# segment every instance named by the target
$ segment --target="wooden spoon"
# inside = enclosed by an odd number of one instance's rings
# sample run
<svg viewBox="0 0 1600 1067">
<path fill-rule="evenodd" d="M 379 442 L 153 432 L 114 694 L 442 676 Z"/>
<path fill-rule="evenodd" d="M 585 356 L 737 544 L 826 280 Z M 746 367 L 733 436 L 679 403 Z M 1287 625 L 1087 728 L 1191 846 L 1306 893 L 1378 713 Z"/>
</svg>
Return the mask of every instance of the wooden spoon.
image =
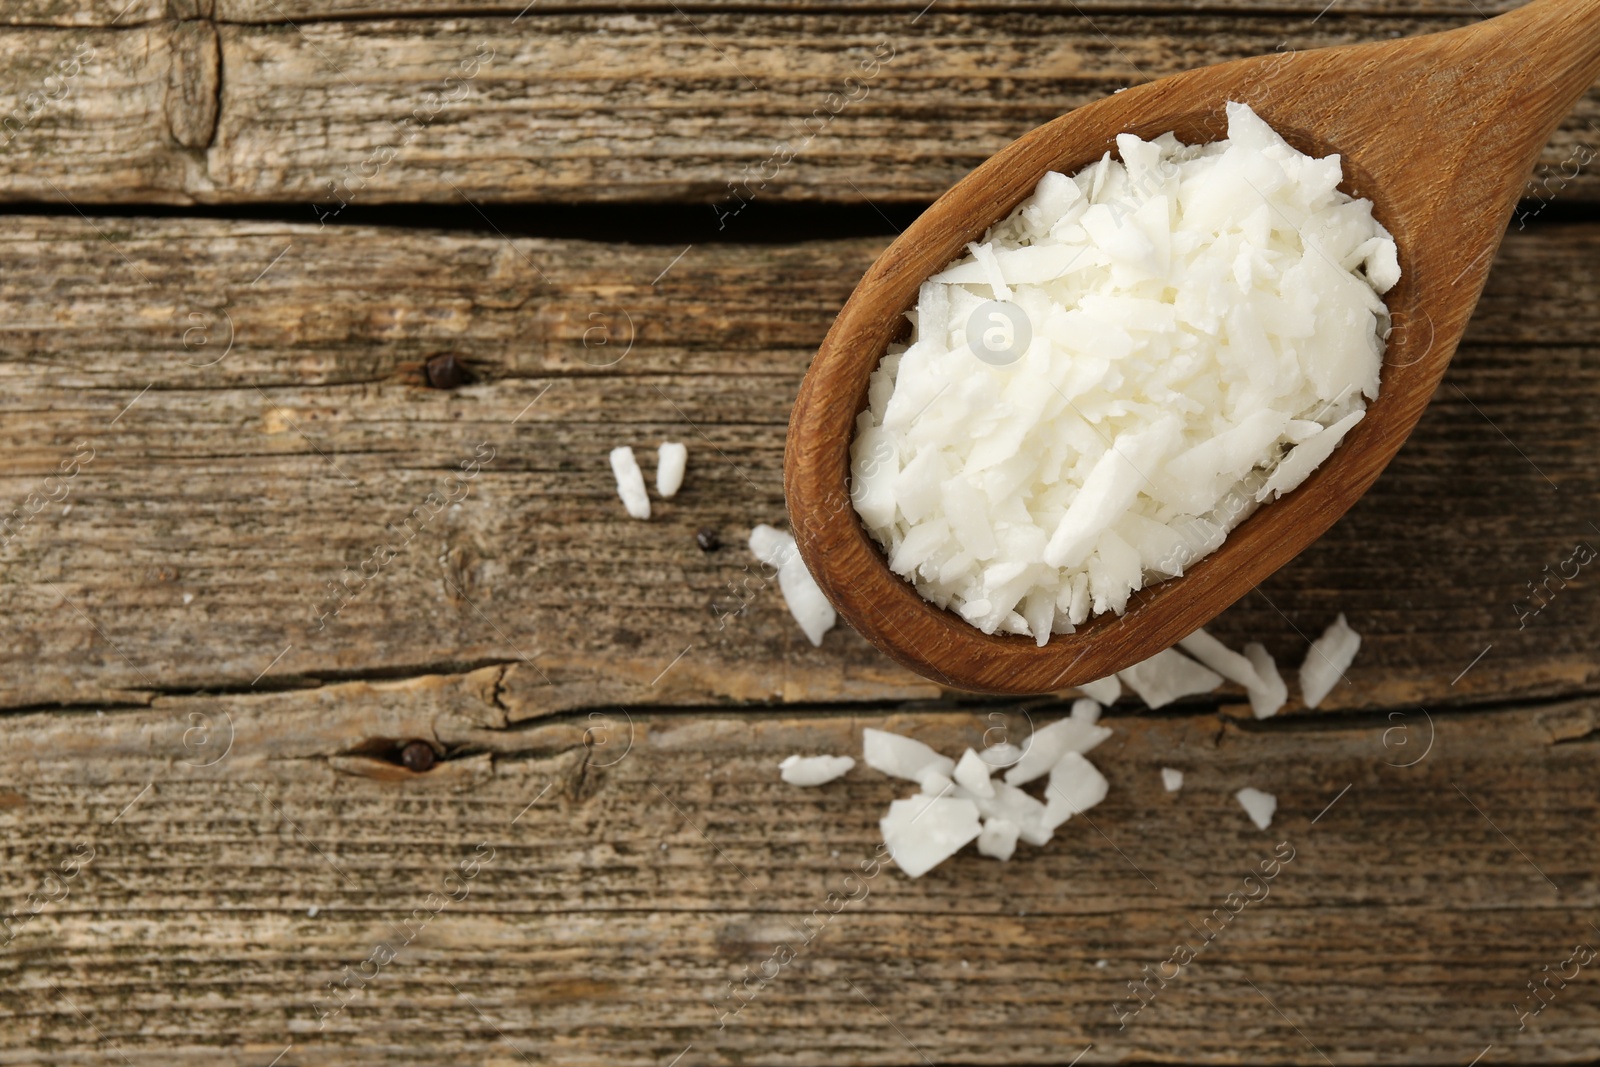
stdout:
<svg viewBox="0 0 1600 1067">
<path fill-rule="evenodd" d="M 1418 422 L 1459 343 L 1521 190 L 1553 130 L 1600 73 L 1600 0 L 1537 0 L 1513 12 L 1458 30 L 1413 39 L 1253 58 L 1183 73 L 1128 89 L 1041 126 L 990 158 L 931 206 L 870 268 L 837 318 L 806 375 L 790 420 L 784 485 L 793 531 L 806 565 L 839 612 L 879 649 L 915 671 L 957 689 L 999 693 L 1045 693 L 1107 676 L 1171 646 L 1235 602 L 1318 538 L 1371 486 Z M 934 606 L 892 571 L 853 510 L 849 493 L 849 448 L 871 375 L 890 342 L 904 337 L 920 283 L 963 254 L 965 246 L 1026 199 L 1046 171 L 1075 172 L 1105 155 L 1124 131 L 1149 139 L 1172 130 L 1187 144 L 1226 137 L 1225 102 L 1244 101 L 1301 152 L 1343 155 L 1346 193 L 1374 201 L 1376 216 L 1396 238 L 1404 278 L 1386 297 L 1396 325 L 1385 353 L 1381 395 L 1335 453 L 1295 492 L 1262 508 L 1231 532 L 1222 547 L 1177 578 L 1154 584 L 1132 599 L 1124 616 L 1102 615 L 1039 648 L 1030 637 L 986 635 L 953 613 Z"/>
</svg>

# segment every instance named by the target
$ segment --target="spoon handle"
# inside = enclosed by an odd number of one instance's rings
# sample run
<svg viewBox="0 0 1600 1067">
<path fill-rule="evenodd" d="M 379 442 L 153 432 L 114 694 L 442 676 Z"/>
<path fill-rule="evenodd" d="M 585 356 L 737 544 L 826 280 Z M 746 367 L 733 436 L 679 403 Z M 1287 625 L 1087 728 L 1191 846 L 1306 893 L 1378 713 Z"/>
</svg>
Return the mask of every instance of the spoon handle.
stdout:
<svg viewBox="0 0 1600 1067">
<path fill-rule="evenodd" d="M 1477 47 L 1491 51 L 1526 95 L 1529 125 L 1544 128 L 1545 135 L 1553 131 L 1600 76 L 1600 0 L 1534 0 L 1526 6 L 1478 25 Z"/>
</svg>

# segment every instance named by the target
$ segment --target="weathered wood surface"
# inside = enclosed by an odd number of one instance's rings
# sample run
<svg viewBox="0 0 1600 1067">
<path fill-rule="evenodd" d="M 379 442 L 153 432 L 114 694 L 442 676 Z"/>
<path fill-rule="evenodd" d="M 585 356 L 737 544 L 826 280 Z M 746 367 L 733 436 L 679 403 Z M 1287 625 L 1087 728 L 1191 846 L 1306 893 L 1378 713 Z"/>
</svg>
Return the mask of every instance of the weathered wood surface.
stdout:
<svg viewBox="0 0 1600 1067">
<path fill-rule="evenodd" d="M 129 0 L 13 0 L 0 7 L 0 25 L 48 27 L 109 26 L 131 27 L 141 23 L 173 17 L 193 17 L 191 0 Z M 7 56 L 8 64 L 15 62 L 17 57 Z"/>
<path fill-rule="evenodd" d="M 520 15 L 530 8 L 525 0 L 393 0 L 381 4 L 372 0 L 13 0 L 0 8 L 0 25 L 59 26 L 129 26 L 166 19 L 208 18 L 221 22 L 280 24 L 370 17 Z M 1091 14 L 1149 11 L 1154 13 L 1228 11 L 1312 17 L 1329 10 L 1324 0 L 1106 0 L 938 0 L 940 10 L 1025 10 Z M 1334 17 L 1350 15 L 1448 15 L 1486 17 L 1522 6 L 1523 0 L 1342 0 L 1333 9 Z M 726 9 L 718 0 L 567 0 L 558 4 L 541 2 L 531 10 L 538 13 L 587 9 L 613 11 L 690 12 Z M 756 8 L 837 10 L 839 0 L 758 0 L 740 5 L 744 9 Z M 873 10 L 917 14 L 928 6 L 927 0 L 881 0 Z"/>
<path fill-rule="evenodd" d="M 116 29 L 26 27 L 0 30 L 0 48 L 12 58 L 0 102 L 0 199 L 52 203 L 303 203 L 307 219 L 337 220 L 347 204 L 666 200 L 705 204 L 706 235 L 739 225 L 738 204 L 781 200 L 840 203 L 929 201 L 1009 140 L 1066 111 L 1137 81 L 1242 56 L 1382 39 L 1449 28 L 1480 17 L 1476 12 L 1421 15 L 1422 5 L 1387 8 L 1380 14 L 1102 13 L 1082 15 L 1068 6 L 1057 11 L 833 10 L 729 12 L 529 13 L 496 17 L 324 20 L 268 24 L 158 20 Z M 1538 201 L 1581 202 L 1600 195 L 1591 162 L 1600 145 L 1600 97 L 1591 95 L 1555 136 L 1543 159 Z M 52 71 L 75 55 L 87 56 L 71 78 Z"/>
<path fill-rule="evenodd" d="M 402 0 L 396 3 L 376 3 L 372 0 L 213 0 L 218 20 L 258 23 L 398 15 L 444 15 L 521 14 L 527 7 L 526 0 Z M 1241 12 L 1281 18 L 1286 16 L 1307 19 L 1329 12 L 1327 0 L 1086 0 L 1001 0 L 938 0 L 935 11 L 1039 11 L 1082 16 L 1139 12 L 1151 14 Z M 1334 17 L 1356 15 L 1398 16 L 1443 15 L 1486 17 L 1522 6 L 1526 0 L 1340 0 L 1331 13 Z M 728 6 L 715 0 L 689 0 L 675 5 L 667 0 L 564 0 L 560 5 L 540 3 L 533 11 L 588 9 L 649 12 L 696 11 L 713 12 Z M 841 10 L 838 0 L 757 0 L 739 6 L 744 8 L 786 10 Z M 884 0 L 871 5 L 870 11 L 916 15 L 930 6 L 927 0 Z"/>
<path fill-rule="evenodd" d="M 572 242 L 220 221 L 14 218 L 3 243 L 0 282 L 0 498 L 14 517 L 0 549 L 0 706 L 146 704 L 160 692 L 278 687 L 514 662 L 505 697 L 515 718 L 593 704 L 903 699 L 935 692 L 841 627 L 813 650 L 743 544 L 752 524 L 782 519 L 781 461 L 789 404 L 808 359 L 880 238 L 781 246 L 620 247 Z M 1583 541 L 1600 541 L 1600 355 L 1593 340 L 1600 297 L 1600 225 L 1535 230 L 1508 240 L 1467 343 L 1411 442 L 1368 498 L 1315 547 L 1221 618 L 1216 631 L 1233 640 L 1260 639 L 1290 667 L 1340 610 L 1367 638 L 1355 670 L 1324 707 L 1374 708 L 1592 693 L 1599 673 L 1600 607 L 1588 573 L 1546 595 L 1544 611 L 1521 619 L 1516 606 Z M 669 438 L 691 447 L 687 485 L 646 524 L 626 518 L 605 455 L 626 442 L 645 458 Z M 421 364 L 439 352 L 464 358 L 475 381 L 451 392 L 424 387 Z M 707 555 L 694 544 L 698 528 L 719 530 L 726 547 Z M 387 544 L 395 558 L 361 570 Z"/>
<path fill-rule="evenodd" d="M 897 58 L 720 236 L 726 240 L 774 201 L 924 202 L 998 145 L 1061 109 L 1139 78 L 1234 55 L 1419 32 L 1514 6 L 1516 0 L 1363 0 L 1203 3 L 938 0 L 874 5 L 562 0 L 559 6 L 449 0 L 22 0 L 0 9 L 0 198 L 56 204 L 58 216 L 8 216 L 0 261 L 0 920 L 0 1064 L 579 1064 L 1264 1063 L 1592 1062 L 1600 1023 L 1589 967 L 1520 1031 L 1528 983 L 1600 936 L 1594 845 L 1599 602 L 1587 569 L 1519 630 L 1516 604 L 1582 540 L 1600 543 L 1600 225 L 1535 226 L 1507 242 L 1466 345 L 1418 432 L 1371 496 L 1313 549 L 1218 621 L 1223 638 L 1264 640 L 1288 668 L 1338 610 L 1366 635 L 1357 664 L 1323 709 L 1257 725 L 1229 691 L 1149 717 L 1113 710 L 1117 736 L 1094 755 L 1114 787 L 1103 806 L 1003 869 L 969 854 L 914 883 L 891 871 L 845 883 L 874 850 L 883 806 L 910 788 L 862 769 L 821 791 L 784 787 L 773 765 L 790 752 L 856 752 L 862 726 L 887 725 L 951 749 L 1061 713 L 1052 703 L 968 702 L 896 669 L 842 628 L 811 649 L 742 545 L 751 523 L 780 518 L 782 441 L 793 389 L 833 315 L 883 238 L 740 246 L 702 240 L 636 247 L 499 237 L 504 201 L 714 200 L 891 33 Z M 314 225 L 311 203 L 483 42 L 496 57 L 352 203 L 430 201 L 483 206 L 479 235 Z M 1125 1031 L 1113 1008 L 1283 840 L 1296 859 Z M 604 456 L 618 442 L 649 453 L 662 438 L 690 444 L 689 480 L 647 525 L 624 518 Z M 307 223 L 100 217 L 93 203 L 304 203 Z M 716 1008 L 815 912 L 865 884 L 869 895 L 849 905 L 723 1028 Z M 95 51 L 60 99 L 4 127 L 82 45 Z M 332 991 L 383 943 L 398 953 L 320 1027 Z M 1279 795 L 1276 825 L 1258 834 L 1230 796 L 1247 783 Z M 464 359 L 472 381 L 451 391 L 426 387 L 422 365 L 440 353 Z M 475 878 L 405 945 L 418 916 L 476 854 Z M 398 744 L 424 738 L 446 759 L 421 776 L 395 764 Z M 1593 96 L 1546 156 L 1559 168 L 1600 110 Z M 1588 168 L 1553 193 L 1558 206 L 1600 196 Z M 1159 791 L 1159 766 L 1189 772 L 1178 797 Z M 726 547 L 708 556 L 693 544 L 698 527 L 719 530 Z M 371 578 L 352 577 L 386 543 L 398 553 Z"/>
<path fill-rule="evenodd" d="M 725 1064 L 1118 1063 L 1467 1064 L 1492 1044 L 1484 1063 L 1587 1063 L 1600 1039 L 1600 1002 L 1587 969 L 1519 1032 L 1528 983 L 1596 939 L 1594 733 L 1600 706 L 1591 700 L 1510 711 L 1239 725 L 1208 712 L 1112 719 L 1117 734 L 1094 755 L 1113 785 L 1108 801 L 1003 868 L 969 854 L 915 882 L 886 869 L 864 878 L 882 808 L 910 788 L 863 769 L 822 790 L 799 790 L 778 781 L 774 764 L 791 751 L 854 751 L 863 725 L 900 728 L 948 750 L 976 742 L 996 724 L 981 713 L 932 709 L 845 715 L 813 708 L 760 717 L 705 712 L 566 715 L 518 727 L 496 700 L 498 667 L 465 674 L 273 694 L 165 697 L 141 711 L 11 716 L 0 752 L 0 820 L 15 938 L 0 957 L 0 1062 L 95 1064 L 367 1064 L 390 1063 Z M 1198 931 L 1282 841 L 1294 858 L 1124 1030 L 1113 1005 Z M 397 736 L 429 737 L 455 756 L 420 776 L 356 751 Z M 1256 831 L 1231 796 L 1245 784 L 1275 792 L 1281 805 L 1270 832 Z M 1158 767 L 1186 769 L 1183 793 L 1162 792 Z M 784 944 L 796 954 L 769 984 L 758 979 Z M 747 1006 L 718 1024 L 747 977 Z"/>
</svg>

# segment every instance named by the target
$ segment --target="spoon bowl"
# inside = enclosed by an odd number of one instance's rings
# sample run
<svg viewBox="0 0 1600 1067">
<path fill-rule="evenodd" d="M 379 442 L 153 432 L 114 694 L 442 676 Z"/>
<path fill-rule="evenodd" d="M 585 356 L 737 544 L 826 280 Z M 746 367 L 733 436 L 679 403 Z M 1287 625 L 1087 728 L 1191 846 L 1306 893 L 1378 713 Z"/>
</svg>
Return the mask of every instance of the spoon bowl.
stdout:
<svg viewBox="0 0 1600 1067">
<path fill-rule="evenodd" d="M 804 378 L 791 418 L 785 461 L 785 488 L 791 526 L 805 564 L 831 602 L 858 632 L 899 663 L 953 689 L 1004 694 L 1048 693 L 1110 675 L 1173 645 L 1236 601 L 1321 536 L 1370 488 L 1419 420 L 1460 342 L 1522 189 L 1552 132 L 1600 72 L 1600 0 L 1538 0 L 1514 12 L 1458 30 L 1406 40 L 1260 57 L 1194 70 L 1127 89 L 1039 127 L 994 155 L 933 204 L 871 266 L 840 313 Z M 1394 324 L 1383 359 L 1381 394 L 1336 450 L 1299 488 L 1246 517 L 1215 552 L 1131 597 L 1124 615 L 1102 614 L 1039 647 L 1031 637 L 985 634 L 954 613 L 931 604 L 894 571 L 856 514 L 850 498 L 850 446 L 870 378 L 890 343 L 904 338 L 920 286 L 1026 198 L 1048 170 L 1073 174 L 1112 151 L 1121 132 L 1150 139 L 1170 131 L 1188 145 L 1224 138 L 1227 101 L 1245 102 L 1294 147 L 1313 156 L 1342 155 L 1345 193 L 1374 202 L 1374 215 L 1396 238 L 1403 278 L 1385 297 Z"/>
</svg>

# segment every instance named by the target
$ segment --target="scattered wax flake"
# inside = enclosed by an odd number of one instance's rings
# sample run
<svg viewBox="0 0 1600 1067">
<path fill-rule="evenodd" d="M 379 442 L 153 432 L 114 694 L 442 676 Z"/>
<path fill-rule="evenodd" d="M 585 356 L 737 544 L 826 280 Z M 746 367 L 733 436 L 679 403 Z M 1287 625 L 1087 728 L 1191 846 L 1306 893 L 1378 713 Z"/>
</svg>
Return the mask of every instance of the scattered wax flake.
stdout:
<svg viewBox="0 0 1600 1067">
<path fill-rule="evenodd" d="M 980 854 L 1002 861 L 1008 861 L 1014 853 L 1020 833 L 1020 827 L 1012 821 L 1002 818 L 984 819 L 981 831 L 977 839 L 977 846 Z"/>
<path fill-rule="evenodd" d="M 687 458 L 687 449 L 684 444 L 677 442 L 662 442 L 659 447 L 656 480 L 657 492 L 663 498 L 671 498 L 677 493 L 683 482 Z"/>
<path fill-rule="evenodd" d="M 1175 649 L 1167 649 L 1144 661 L 1120 672 L 1119 677 L 1152 709 L 1158 709 L 1182 697 L 1210 692 L 1222 684 L 1222 677 L 1208 668 L 1186 657 Z"/>
<path fill-rule="evenodd" d="M 856 765 L 853 757 L 824 755 L 811 757 L 790 755 L 780 763 L 781 778 L 789 784 L 805 787 L 815 787 L 834 781 L 849 772 Z"/>
<path fill-rule="evenodd" d="M 1252 642 L 1244 646 L 1243 653 L 1255 669 L 1262 682 L 1262 688 L 1248 691 L 1254 717 L 1258 719 L 1273 717 L 1287 702 L 1287 687 L 1271 655 L 1261 644 Z"/>
<path fill-rule="evenodd" d="M 630 516 L 636 519 L 647 520 L 650 516 L 650 503 L 643 476 L 631 447 L 621 446 L 611 450 L 609 454 L 610 464 L 616 480 L 618 494 Z"/>
<path fill-rule="evenodd" d="M 1270 825 L 1277 806 L 1277 799 L 1273 794 L 1267 793 L 1253 787 L 1246 787 L 1236 792 L 1236 798 L 1259 830 L 1266 830 Z"/>
<path fill-rule="evenodd" d="M 892 802 L 888 813 L 880 822 L 880 828 L 891 857 L 908 877 L 917 878 L 948 858 L 978 837 L 982 830 L 976 805 L 970 800 L 951 797 L 932 797 L 921 794 Z"/>
<path fill-rule="evenodd" d="M 1102 801 L 1108 793 L 1108 782 L 1098 769 L 1083 756 L 1075 752 L 1067 752 L 1051 771 L 1049 783 L 1045 793 L 1046 805 L 1044 824 L 1046 828 L 1054 830 L 1072 816 L 1088 810 Z"/>
<path fill-rule="evenodd" d="M 870 767 L 890 776 L 919 781 L 924 771 L 931 769 L 948 776 L 954 773 L 955 761 L 940 754 L 924 743 L 905 736 L 867 727 L 863 734 L 863 760 Z"/>
<path fill-rule="evenodd" d="M 1311 646 L 1299 672 L 1303 700 L 1308 707 L 1316 708 L 1343 676 L 1352 663 L 1360 647 L 1361 637 L 1349 627 L 1344 614 L 1340 613 L 1337 618 Z"/>
<path fill-rule="evenodd" d="M 1120 698 L 1122 689 L 1121 683 L 1115 674 L 1078 686 L 1079 690 L 1087 697 L 1094 700 L 1103 706 L 1109 707 Z"/>
<path fill-rule="evenodd" d="M 779 587 L 789 611 L 813 645 L 820 647 L 823 636 L 837 622 L 837 614 L 806 568 L 791 535 L 762 523 L 751 530 L 749 544 L 752 554 L 764 564 L 777 568 Z"/>
<path fill-rule="evenodd" d="M 987 799 L 994 797 L 994 790 L 991 778 L 995 768 L 989 764 L 973 749 L 968 748 L 956 765 L 954 772 L 954 779 L 962 788 L 976 796 Z"/>
<path fill-rule="evenodd" d="M 1110 728 L 1068 717 L 1036 730 L 1027 740 L 1021 758 L 1005 774 L 1005 781 L 1012 786 L 1021 786 L 1040 778 L 1052 770 L 1066 753 L 1087 753 L 1111 735 Z"/>
<path fill-rule="evenodd" d="M 1091 725 L 1095 724 L 1099 721 L 1102 711 L 1101 705 L 1093 699 L 1084 698 L 1075 701 L 1071 707 L 1070 718 Z"/>
</svg>

